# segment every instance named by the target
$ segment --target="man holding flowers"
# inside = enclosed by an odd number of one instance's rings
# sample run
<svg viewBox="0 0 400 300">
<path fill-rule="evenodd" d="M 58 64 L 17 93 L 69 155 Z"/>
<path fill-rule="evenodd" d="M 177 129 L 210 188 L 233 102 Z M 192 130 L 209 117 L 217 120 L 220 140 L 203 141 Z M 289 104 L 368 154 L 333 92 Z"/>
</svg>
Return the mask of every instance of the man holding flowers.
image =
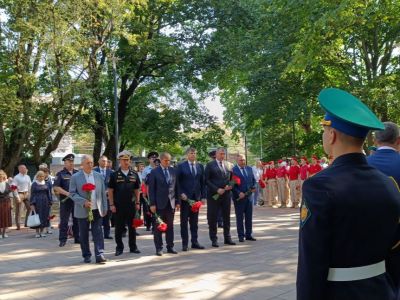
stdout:
<svg viewBox="0 0 400 300">
<path fill-rule="evenodd" d="M 118 154 L 118 156 L 120 167 L 117 171 L 111 174 L 108 186 L 108 193 L 111 211 L 112 211 L 115 224 L 115 240 L 117 245 L 116 248 L 115 257 L 123 254 L 124 246 L 122 239 L 123 232 L 127 223 L 128 225 L 129 243 L 130 253 L 140 253 L 136 243 L 136 227 L 142 226 L 141 219 L 138 213 L 140 210 L 140 195 L 139 191 L 140 185 L 139 175 L 130 168 L 130 159 L 132 155 L 129 151 L 124 150 Z"/>
<path fill-rule="evenodd" d="M 230 231 L 230 219 L 231 199 L 232 195 L 231 191 L 234 185 L 234 181 L 231 181 L 232 177 L 232 168 L 225 160 L 225 149 L 221 147 L 216 150 L 216 159 L 208 163 L 205 169 L 205 180 L 207 187 L 207 215 L 209 227 L 209 234 L 213 247 L 219 247 L 217 240 L 217 222 L 218 210 L 221 208 L 223 220 L 224 243 L 228 245 L 235 245 L 231 238 Z"/>
<path fill-rule="evenodd" d="M 80 244 L 83 258 L 85 263 L 91 263 L 91 253 L 89 245 L 89 228 L 91 228 L 92 235 L 94 243 L 94 247 L 96 259 L 96 263 L 102 263 L 106 262 L 104 255 L 104 239 L 101 226 L 102 226 L 102 217 L 106 215 L 108 207 L 104 181 L 102 175 L 92 170 L 93 166 L 93 158 L 89 155 L 83 155 L 81 163 L 82 169 L 71 177 L 69 189 L 69 196 L 74 202 L 74 216 L 78 219 L 80 239 Z"/>
<path fill-rule="evenodd" d="M 244 239 L 253 241 L 257 240 L 252 236 L 252 223 L 253 207 L 251 197 L 252 193 L 256 191 L 255 190 L 256 182 L 252 170 L 252 168 L 246 165 L 246 160 L 244 154 L 238 154 L 236 158 L 237 165 L 233 167 L 232 171 L 234 176 L 240 177 L 239 184 L 234 185 L 233 192 L 233 196 L 235 209 L 237 229 L 238 234 L 239 242 L 244 242 Z M 243 221 L 246 224 L 243 227 Z"/>
<path fill-rule="evenodd" d="M 177 193 L 176 174 L 174 168 L 170 167 L 171 157 L 169 153 L 165 152 L 160 154 L 160 165 L 152 170 L 148 178 L 148 193 L 150 205 L 150 209 L 153 214 L 155 214 L 154 223 L 154 242 L 157 256 L 163 256 L 163 251 L 162 232 L 166 231 L 166 236 L 167 252 L 173 254 L 178 254 L 174 249 L 174 237 L 173 224 L 175 209 L 180 210 L 180 198 L 175 196 L 179 193 Z"/>
<path fill-rule="evenodd" d="M 203 165 L 197 162 L 196 159 L 197 153 L 195 147 L 189 147 L 186 151 L 187 160 L 179 164 L 177 168 L 177 173 L 178 193 L 181 200 L 180 227 L 181 227 L 182 247 L 182 251 L 188 251 L 188 242 L 189 238 L 188 229 L 188 221 L 190 225 L 191 239 L 191 245 L 193 249 L 203 249 L 205 248 L 198 243 L 198 223 L 199 209 L 202 203 L 205 202 L 205 193 L 204 170 Z"/>
</svg>

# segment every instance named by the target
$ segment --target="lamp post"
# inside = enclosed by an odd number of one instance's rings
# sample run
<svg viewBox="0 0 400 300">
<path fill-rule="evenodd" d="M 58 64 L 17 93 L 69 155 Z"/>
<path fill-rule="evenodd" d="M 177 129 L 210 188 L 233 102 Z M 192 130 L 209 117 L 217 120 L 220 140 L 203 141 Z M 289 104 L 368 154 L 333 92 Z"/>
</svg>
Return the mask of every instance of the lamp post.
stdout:
<svg viewBox="0 0 400 300">
<path fill-rule="evenodd" d="M 115 160 L 117 168 L 118 166 L 118 160 L 117 158 L 119 150 L 119 134 L 118 115 L 118 105 L 117 88 L 117 84 L 116 65 L 116 59 L 114 54 L 113 56 L 112 63 L 113 69 L 114 89 L 114 111 L 115 135 Z"/>
<path fill-rule="evenodd" d="M 262 126 L 260 126 L 260 160 L 262 160 L 263 156 L 263 150 L 262 135 Z"/>
</svg>

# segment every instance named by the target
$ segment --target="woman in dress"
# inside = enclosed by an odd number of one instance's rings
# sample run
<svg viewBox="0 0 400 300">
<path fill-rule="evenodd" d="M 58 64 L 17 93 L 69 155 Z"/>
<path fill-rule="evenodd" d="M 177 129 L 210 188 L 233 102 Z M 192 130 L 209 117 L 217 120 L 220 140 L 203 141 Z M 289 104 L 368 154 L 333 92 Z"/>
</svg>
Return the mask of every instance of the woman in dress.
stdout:
<svg viewBox="0 0 400 300">
<path fill-rule="evenodd" d="M 52 204 L 51 185 L 45 181 L 45 173 L 42 171 L 38 171 L 35 177 L 36 179 L 31 186 L 30 201 L 31 210 L 36 212 L 39 216 L 41 223 L 36 229 L 36 233 L 35 237 L 38 238 L 42 237 L 46 237 L 46 234 L 42 231 L 49 226 L 49 209 Z"/>
<path fill-rule="evenodd" d="M 6 173 L 2 170 L 0 170 L 0 239 L 7 238 L 6 229 L 12 226 L 12 219 L 11 212 L 12 206 L 11 202 L 10 193 L 12 193 L 15 195 L 16 192 L 12 190 L 10 186 L 7 181 L 7 177 Z"/>
</svg>

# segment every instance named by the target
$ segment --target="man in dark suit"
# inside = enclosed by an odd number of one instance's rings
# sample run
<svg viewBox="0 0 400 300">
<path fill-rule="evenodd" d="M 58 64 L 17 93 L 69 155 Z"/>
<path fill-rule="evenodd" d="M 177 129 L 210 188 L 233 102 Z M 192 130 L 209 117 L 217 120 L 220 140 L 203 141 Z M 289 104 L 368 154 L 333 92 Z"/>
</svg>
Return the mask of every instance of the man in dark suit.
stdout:
<svg viewBox="0 0 400 300">
<path fill-rule="evenodd" d="M 149 175 L 147 183 L 148 183 L 148 191 L 150 203 L 150 209 L 153 214 L 156 212 L 163 222 L 167 224 L 166 239 L 167 249 L 167 253 L 178 254 L 174 249 L 174 235 L 173 224 L 175 209 L 180 210 L 180 200 L 177 196 L 176 172 L 174 168 L 170 167 L 171 157 L 169 153 L 165 152 L 160 155 L 160 166 L 153 169 Z M 158 221 L 155 217 L 154 224 L 154 240 L 157 256 L 162 256 L 163 252 L 162 232 L 157 229 Z"/>
<path fill-rule="evenodd" d="M 400 153 L 399 155 L 400 135 L 398 125 L 392 122 L 384 122 L 385 129 L 382 131 L 374 131 L 375 138 L 375 142 L 378 147 L 373 154 L 367 157 L 368 164 L 374 167 L 386 175 L 392 177 L 400 187 Z M 400 265 L 400 251 L 392 251 L 389 258 L 386 261 L 386 267 L 388 272 L 391 276 L 398 290 L 400 290 L 400 268 L 397 267 Z"/>
<path fill-rule="evenodd" d="M 107 192 L 108 185 L 112 171 L 111 169 L 107 168 L 108 158 L 104 155 L 103 155 L 99 158 L 98 165 L 98 166 L 93 169 L 96 172 L 100 173 L 104 179 L 105 186 Z M 109 206 L 108 204 L 108 209 L 107 213 L 103 218 L 103 229 L 104 239 L 113 239 L 110 235 L 110 221 L 111 211 Z"/>
<path fill-rule="evenodd" d="M 385 174 L 393 177 L 396 181 L 399 186 L 400 184 L 400 156 L 399 152 L 400 140 L 399 128 L 398 125 L 392 122 L 384 122 L 385 130 L 381 131 L 377 131 L 374 133 L 375 137 L 375 141 L 378 147 L 375 153 L 367 158 L 368 164 L 376 168 Z"/>
<path fill-rule="evenodd" d="M 213 247 L 219 247 L 217 235 L 217 221 L 218 209 L 221 208 L 223 220 L 224 243 L 228 245 L 235 245 L 231 238 L 230 231 L 230 213 L 232 192 L 231 194 L 232 186 L 228 185 L 232 175 L 232 166 L 225 161 L 225 149 L 221 147 L 216 150 L 216 159 L 208 163 L 205 169 L 205 180 L 207 187 L 207 215 L 209 227 L 209 235 Z M 218 195 L 218 199 L 215 195 Z"/>
<path fill-rule="evenodd" d="M 182 251 L 188 251 L 188 220 L 190 225 L 192 249 L 203 249 L 205 248 L 198 243 L 198 218 L 199 212 L 192 212 L 190 206 L 187 201 L 188 199 L 196 201 L 205 201 L 205 193 L 204 170 L 204 166 L 196 161 L 196 157 L 197 153 L 195 148 L 189 147 L 186 152 L 187 160 L 177 166 L 177 175 L 178 193 L 181 199 L 181 207 L 180 220 L 182 243 Z"/>
<path fill-rule="evenodd" d="M 385 266 L 391 249 L 396 247 L 396 238 L 399 228 L 400 204 L 400 193 L 392 180 L 368 164 L 361 148 L 370 129 L 381 130 L 385 128 L 382 122 L 359 100 L 347 92 L 334 88 L 328 88 L 321 91 L 318 97 L 320 105 L 327 112 L 321 123 L 324 130 L 322 138 L 324 151 L 333 158 L 332 164 L 303 183 L 302 203 L 300 211 L 299 252 L 297 276 L 297 300 L 355 300 L 396 299 L 392 281 Z"/>
<path fill-rule="evenodd" d="M 240 178 L 240 185 L 235 185 L 233 189 L 233 200 L 235 208 L 236 220 L 239 242 L 244 242 L 244 238 L 251 241 L 257 241 L 252 235 L 252 221 L 253 207 L 251 194 L 255 191 L 256 182 L 253 173 L 252 168 L 246 165 L 246 160 L 244 155 L 238 153 L 236 160 L 238 164 L 232 168 L 233 174 Z M 245 221 L 245 229 L 244 231 L 243 221 Z"/>
</svg>

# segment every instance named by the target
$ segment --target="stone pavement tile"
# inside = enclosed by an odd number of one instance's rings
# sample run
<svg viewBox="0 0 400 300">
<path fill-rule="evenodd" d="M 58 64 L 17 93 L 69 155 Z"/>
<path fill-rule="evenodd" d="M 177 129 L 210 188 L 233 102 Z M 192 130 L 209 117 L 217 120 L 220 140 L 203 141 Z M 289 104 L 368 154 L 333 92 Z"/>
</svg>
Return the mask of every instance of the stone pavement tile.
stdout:
<svg viewBox="0 0 400 300">
<path fill-rule="evenodd" d="M 137 239 L 137 243 L 142 253 L 138 255 L 127 252 L 118 257 L 114 257 L 115 241 L 105 240 L 105 254 L 108 261 L 105 265 L 83 264 L 79 246 L 69 240 L 66 246 L 62 248 L 58 247 L 58 231 L 54 229 L 54 234 L 43 239 L 35 239 L 33 230 L 27 229 L 11 233 L 9 239 L 0 241 L 0 269 L 9 271 L 0 273 L 0 299 L 154 299 L 253 299 L 257 300 L 276 299 L 295 299 L 294 292 L 297 260 L 298 210 L 276 210 L 262 207 L 255 209 L 254 232 L 257 241 L 241 243 L 235 246 L 223 246 L 222 229 L 218 232 L 221 248 L 211 248 L 204 209 L 200 217 L 199 234 L 199 242 L 205 246 L 205 250 L 191 250 L 187 252 L 181 252 L 180 232 L 177 213 L 175 224 L 175 248 L 179 251 L 178 255 L 165 254 L 161 257 L 156 257 L 152 236 L 142 228 L 138 229 L 141 234 Z M 231 234 L 237 242 L 234 215 L 232 213 Z M 127 248 L 127 238 L 123 240 Z"/>
</svg>

